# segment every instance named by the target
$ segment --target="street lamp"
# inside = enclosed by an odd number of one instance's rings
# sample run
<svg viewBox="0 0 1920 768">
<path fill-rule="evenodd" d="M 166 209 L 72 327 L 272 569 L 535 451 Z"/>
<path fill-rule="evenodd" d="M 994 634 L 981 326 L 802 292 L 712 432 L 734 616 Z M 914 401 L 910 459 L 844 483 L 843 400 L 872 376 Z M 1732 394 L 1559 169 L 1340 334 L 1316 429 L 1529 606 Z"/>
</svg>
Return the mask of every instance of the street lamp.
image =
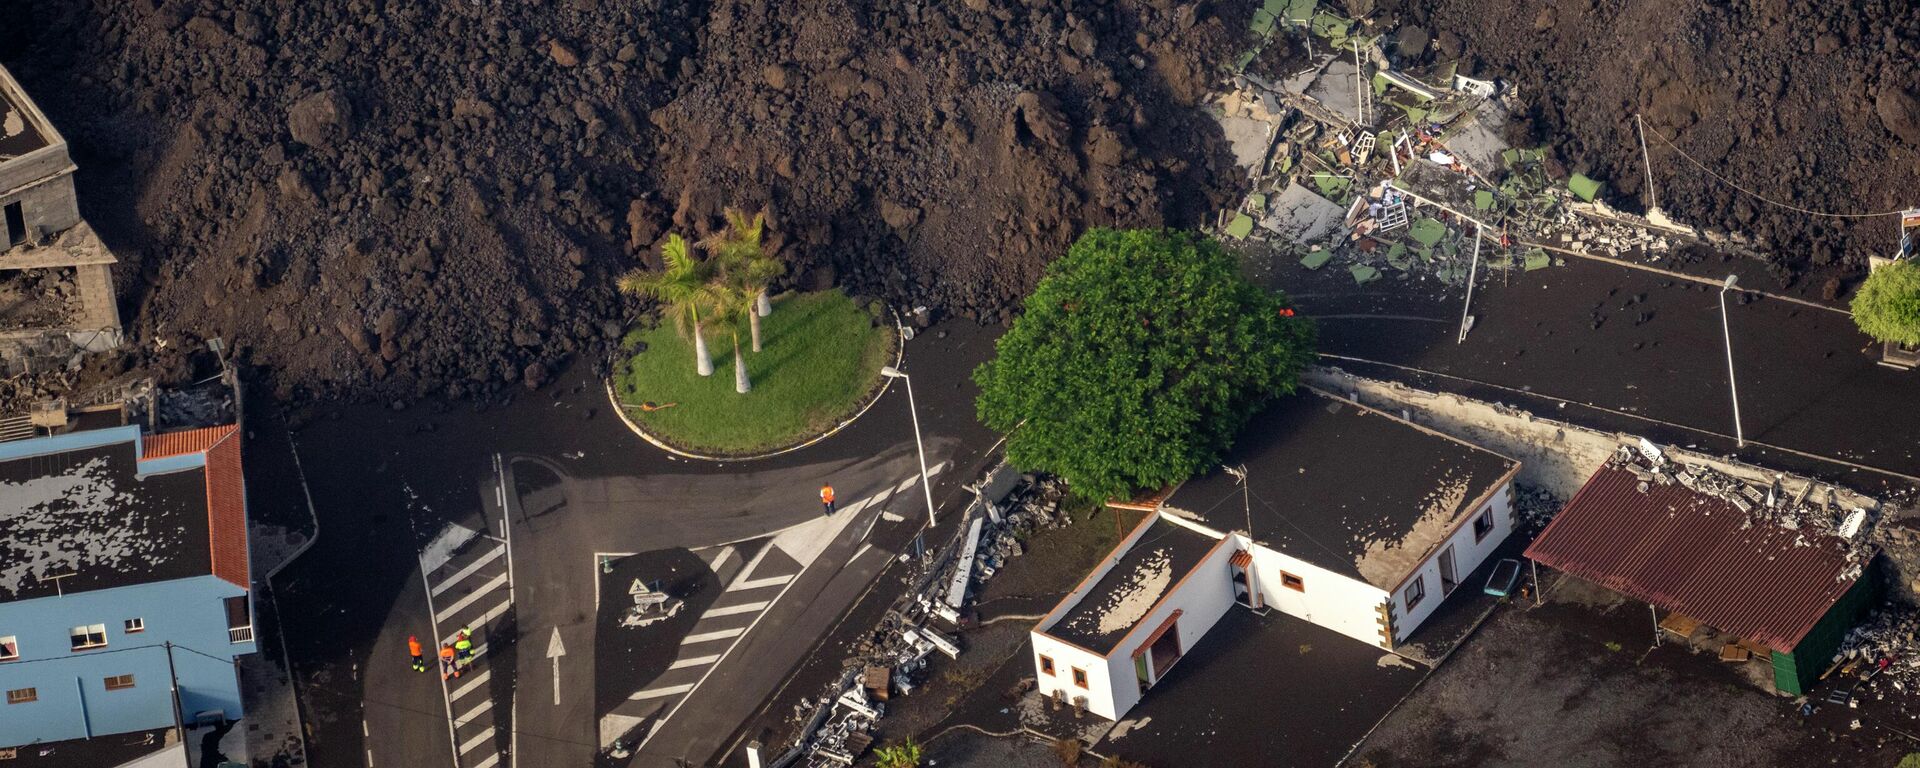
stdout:
<svg viewBox="0 0 1920 768">
<path fill-rule="evenodd" d="M 934 527 L 936 523 L 936 514 L 930 488 L 930 480 L 925 459 L 924 447 L 917 418 L 917 408 L 914 399 L 910 376 L 904 372 L 890 366 L 883 366 L 880 371 L 883 376 L 905 380 L 909 401 L 909 407 L 912 420 L 920 469 L 923 490 L 927 507 L 929 528 Z"/>
<path fill-rule="evenodd" d="M 1736 287 L 1737 275 L 1729 274 L 1724 281 L 1719 296 L 1728 366 L 1730 391 L 1732 398 L 1736 432 L 1737 447 L 1745 448 L 1744 436 L 1741 423 L 1737 390 L 1734 369 L 1734 360 L 1731 347 L 1731 339 L 1726 306 L 1726 292 Z"/>
</svg>

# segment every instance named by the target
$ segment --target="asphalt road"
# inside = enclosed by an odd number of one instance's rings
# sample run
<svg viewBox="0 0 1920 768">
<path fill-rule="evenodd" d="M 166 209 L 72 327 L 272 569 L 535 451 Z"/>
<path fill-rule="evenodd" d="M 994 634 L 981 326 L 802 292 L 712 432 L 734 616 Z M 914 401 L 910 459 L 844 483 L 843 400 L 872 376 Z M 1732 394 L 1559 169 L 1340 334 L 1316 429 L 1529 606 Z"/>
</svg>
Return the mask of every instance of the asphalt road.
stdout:
<svg viewBox="0 0 1920 768">
<path fill-rule="evenodd" d="M 482 409 L 466 403 L 414 403 L 403 410 L 366 406 L 329 410 L 294 435 L 319 519 L 319 540 L 278 578 L 290 651 L 311 736 L 309 754 L 315 766 L 451 765 L 446 704 L 438 679 L 407 670 L 405 637 L 432 635 L 417 553 L 449 522 L 500 532 L 497 488 L 504 476 L 512 553 L 512 609 L 493 655 L 508 655 L 490 682 L 494 709 L 514 730 L 509 765 L 591 765 L 600 744 L 594 704 L 595 553 L 704 547 L 773 533 L 820 517 L 815 491 L 830 479 L 844 501 L 898 488 L 919 475 L 905 393 L 897 384 L 862 419 L 842 432 L 800 452 L 753 462 L 715 463 L 678 460 L 640 441 L 613 415 L 600 383 L 579 365 L 550 389 Z M 843 535 L 825 543 L 760 625 L 774 629 L 743 634 L 739 646 L 656 734 L 635 765 L 672 765 L 677 758 L 701 762 L 736 729 L 841 611 L 863 592 L 897 544 L 881 549 Z M 913 376 L 930 463 L 970 468 L 995 440 L 973 420 L 971 368 L 989 355 L 998 330 L 949 322 L 945 339 L 929 332 L 909 344 L 904 369 Z M 880 524 L 845 527 L 853 533 L 904 542 L 921 506 L 887 505 L 907 522 Z M 970 478 L 957 469 L 935 478 L 934 492 L 943 495 Z M 558 658 L 560 704 L 554 704 L 555 664 L 548 654 L 556 628 L 566 653 Z"/>
<path fill-rule="evenodd" d="M 1464 295 L 1435 281 L 1385 279 L 1359 288 L 1342 269 L 1311 272 L 1290 264 L 1280 264 L 1278 279 L 1321 327 L 1323 362 L 1370 376 L 1458 390 L 1488 399 L 1518 401 L 1533 393 L 1631 416 L 1595 426 L 1645 432 L 1663 423 L 1691 430 L 1691 439 L 1732 453 L 1735 428 L 1717 289 L 1640 270 L 1573 258 L 1564 266 L 1490 277 L 1473 295 L 1474 326 L 1464 343 L 1455 343 Z M 1920 372 L 1902 372 L 1876 364 L 1877 348 L 1841 313 L 1735 291 L 1727 299 L 1744 437 L 1757 444 L 1741 455 L 1764 459 L 1767 445 L 1920 477 L 1920 408 Z M 1849 484 L 1872 486 L 1886 479 L 1840 467 L 1856 477 Z M 1356 358 L 1386 365 L 1367 365 L 1340 358 Z"/>
</svg>

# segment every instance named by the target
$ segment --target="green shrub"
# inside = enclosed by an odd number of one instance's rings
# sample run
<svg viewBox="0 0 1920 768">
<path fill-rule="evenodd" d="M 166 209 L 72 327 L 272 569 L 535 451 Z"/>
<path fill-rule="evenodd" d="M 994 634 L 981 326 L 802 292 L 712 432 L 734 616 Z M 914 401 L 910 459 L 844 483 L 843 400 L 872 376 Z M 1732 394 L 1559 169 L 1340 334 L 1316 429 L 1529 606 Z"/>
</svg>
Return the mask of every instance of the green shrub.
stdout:
<svg viewBox="0 0 1920 768">
<path fill-rule="evenodd" d="M 1851 306 L 1855 321 L 1860 330 L 1876 340 L 1907 345 L 1920 345 L 1920 265 L 1912 261 L 1899 261 L 1874 269 L 1852 300 Z"/>
</svg>

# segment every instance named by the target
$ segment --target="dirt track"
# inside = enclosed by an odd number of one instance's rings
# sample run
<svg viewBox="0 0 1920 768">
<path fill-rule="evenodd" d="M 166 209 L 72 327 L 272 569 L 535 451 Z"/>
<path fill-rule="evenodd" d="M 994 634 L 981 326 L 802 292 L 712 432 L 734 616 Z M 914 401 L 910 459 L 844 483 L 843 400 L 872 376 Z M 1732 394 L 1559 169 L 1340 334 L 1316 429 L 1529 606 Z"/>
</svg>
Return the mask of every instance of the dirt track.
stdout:
<svg viewBox="0 0 1920 768">
<path fill-rule="evenodd" d="M 669 226 L 701 230 L 728 204 L 769 210 L 795 286 L 834 284 L 910 306 L 921 304 L 997 321 L 1078 231 L 1091 224 L 1194 225 L 1230 198 L 1238 178 L 1211 122 L 1192 107 L 1237 47 L 1250 10 L 1245 2 L 1166 1 L 808 3 L 799 11 L 753 0 L 523 3 L 482 0 L 454 3 L 99 0 L 11 5 L 0 54 L 75 146 L 84 211 L 124 259 L 117 275 L 135 339 L 168 343 L 143 362 L 163 375 L 182 375 L 198 339 L 219 335 L 276 375 L 281 395 L 459 396 L 545 380 L 565 356 L 600 353 L 640 307 L 612 293 L 609 279 L 647 255 Z"/>
</svg>

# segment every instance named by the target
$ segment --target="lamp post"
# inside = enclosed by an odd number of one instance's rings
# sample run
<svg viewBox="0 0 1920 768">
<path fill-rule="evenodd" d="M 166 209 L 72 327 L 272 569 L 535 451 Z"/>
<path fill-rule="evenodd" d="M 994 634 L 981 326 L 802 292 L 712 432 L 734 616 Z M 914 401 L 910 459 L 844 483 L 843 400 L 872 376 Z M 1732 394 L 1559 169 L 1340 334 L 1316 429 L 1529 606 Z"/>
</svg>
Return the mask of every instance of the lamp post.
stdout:
<svg viewBox="0 0 1920 768">
<path fill-rule="evenodd" d="M 1736 433 L 1737 447 L 1745 448 L 1744 436 L 1740 417 L 1739 404 L 1734 369 L 1734 360 L 1731 347 L 1731 338 L 1726 305 L 1726 293 L 1737 285 L 1737 275 L 1729 274 L 1723 283 L 1719 296 L 1729 375 L 1729 386 L 1732 399 Z"/>
<path fill-rule="evenodd" d="M 890 366 L 885 366 L 880 371 L 883 376 L 905 380 L 917 451 L 923 490 L 927 507 L 929 529 L 936 524 L 936 514 L 934 504 L 931 496 L 930 481 L 925 460 L 924 446 L 917 418 L 917 406 L 914 399 L 910 376 L 904 372 Z"/>
</svg>

